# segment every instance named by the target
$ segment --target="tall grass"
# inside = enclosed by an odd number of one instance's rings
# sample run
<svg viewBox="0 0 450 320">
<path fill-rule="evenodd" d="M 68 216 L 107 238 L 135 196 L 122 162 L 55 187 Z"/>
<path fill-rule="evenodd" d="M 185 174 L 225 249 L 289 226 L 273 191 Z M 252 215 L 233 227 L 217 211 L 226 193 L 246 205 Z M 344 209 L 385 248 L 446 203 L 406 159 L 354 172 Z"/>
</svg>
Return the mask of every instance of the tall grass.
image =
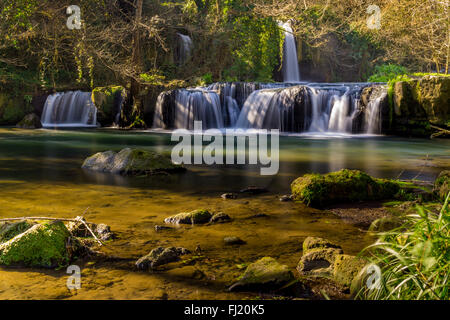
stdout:
<svg viewBox="0 0 450 320">
<path fill-rule="evenodd" d="M 365 286 L 358 294 L 356 298 L 378 300 L 449 300 L 450 280 L 450 224 L 449 193 L 440 212 L 433 212 L 423 207 L 417 207 L 416 213 L 408 216 L 405 224 L 400 228 L 381 234 L 377 242 L 364 250 L 370 256 L 370 260 L 381 268 L 382 276 L 381 287 L 369 289 Z"/>
</svg>

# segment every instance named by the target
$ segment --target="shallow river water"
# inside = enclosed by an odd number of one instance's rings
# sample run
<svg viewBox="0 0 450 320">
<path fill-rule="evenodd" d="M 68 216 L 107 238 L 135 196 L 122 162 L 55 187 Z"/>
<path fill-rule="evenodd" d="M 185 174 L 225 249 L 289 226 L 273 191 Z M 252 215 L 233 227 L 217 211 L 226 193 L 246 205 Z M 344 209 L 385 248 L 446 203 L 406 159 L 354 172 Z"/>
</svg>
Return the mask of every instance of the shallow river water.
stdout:
<svg viewBox="0 0 450 320">
<path fill-rule="evenodd" d="M 296 177 L 309 172 L 326 173 L 344 168 L 361 169 L 376 177 L 433 180 L 441 170 L 450 167 L 450 141 L 390 138 L 386 137 L 347 137 L 293 136 L 280 138 L 280 173 L 275 176 L 260 176 L 258 166 L 187 166 L 188 172 L 180 175 L 127 178 L 83 171 L 80 167 L 85 157 L 100 151 L 136 147 L 170 153 L 172 143 L 168 134 L 147 132 L 123 132 L 111 130 L 62 131 L 40 130 L 32 131 L 4 128 L 0 132 L 0 217 L 42 216 L 72 218 L 86 211 L 85 217 L 89 222 L 109 224 L 119 238 L 108 244 L 102 251 L 118 258 L 110 261 L 93 263 L 77 261 L 82 270 L 82 289 L 70 292 L 66 286 L 66 270 L 17 269 L 0 267 L 0 299 L 231 299 L 252 298 L 256 295 L 245 293 L 228 293 L 225 288 L 240 274 L 245 265 L 264 256 L 271 256 L 294 269 L 300 258 L 302 240 L 308 236 L 322 236 L 340 243 L 346 253 L 355 254 L 373 240 L 364 231 L 344 222 L 329 212 L 306 208 L 300 204 L 279 201 L 279 196 L 289 193 L 289 185 Z M 182 246 L 191 250 L 200 249 L 197 260 L 180 267 L 156 273 L 140 272 L 133 269 L 133 261 L 158 246 Z M 206 208 L 214 212 L 225 212 L 234 219 L 231 223 L 208 226 L 181 227 L 173 231 L 155 232 L 154 225 L 161 224 L 167 216 L 199 208 Z M 226 192 L 235 192 L 252 185 L 268 188 L 269 192 L 263 195 L 242 197 L 236 200 L 221 200 L 220 195 Z M 222 239 L 227 236 L 237 236 L 246 241 L 246 245 L 235 247 L 225 246 Z M 262 218 L 251 217 L 260 213 L 268 215 Z"/>
</svg>

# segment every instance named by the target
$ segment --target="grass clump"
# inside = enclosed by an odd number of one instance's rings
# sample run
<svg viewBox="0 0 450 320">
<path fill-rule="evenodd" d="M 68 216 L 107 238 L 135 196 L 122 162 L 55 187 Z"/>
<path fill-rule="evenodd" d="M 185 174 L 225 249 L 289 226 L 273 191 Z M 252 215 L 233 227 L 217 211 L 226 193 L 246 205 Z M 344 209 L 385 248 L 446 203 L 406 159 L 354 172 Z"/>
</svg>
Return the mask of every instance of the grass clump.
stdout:
<svg viewBox="0 0 450 320">
<path fill-rule="evenodd" d="M 382 275 L 381 284 L 378 288 L 369 289 L 365 287 L 358 293 L 357 298 L 375 300 L 449 300 L 450 278 L 450 224 L 449 193 L 443 206 L 440 211 L 435 212 L 420 206 L 416 207 L 416 213 L 407 216 L 406 223 L 399 228 L 385 233 L 381 233 L 378 241 L 363 251 L 368 253 L 372 262 L 380 267 Z"/>
</svg>

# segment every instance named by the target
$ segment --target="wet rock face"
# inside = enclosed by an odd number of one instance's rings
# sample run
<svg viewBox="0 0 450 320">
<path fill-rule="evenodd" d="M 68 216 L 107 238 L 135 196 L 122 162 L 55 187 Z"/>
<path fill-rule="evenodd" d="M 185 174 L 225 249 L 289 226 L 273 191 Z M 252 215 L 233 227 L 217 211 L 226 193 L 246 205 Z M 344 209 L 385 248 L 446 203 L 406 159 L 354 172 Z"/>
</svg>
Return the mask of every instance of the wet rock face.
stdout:
<svg viewBox="0 0 450 320">
<path fill-rule="evenodd" d="M 450 170 L 446 170 L 441 172 L 435 182 L 434 191 L 441 201 L 445 201 L 446 198 L 450 191 Z"/>
<path fill-rule="evenodd" d="M 269 257 L 265 257 L 249 265 L 238 281 L 230 287 L 229 291 L 256 290 L 264 289 L 269 290 L 274 289 L 278 289 L 282 287 L 295 279 L 288 266 L 279 264 L 275 259 Z"/>
<path fill-rule="evenodd" d="M 393 197 L 399 190 L 398 184 L 392 181 L 373 178 L 361 171 L 344 169 L 344 170 L 323 175 L 317 174 L 307 174 L 297 179 L 291 184 L 291 188 L 294 200 L 302 202 L 311 207 L 323 207 L 331 204 L 360 201 L 388 199 Z"/>
<path fill-rule="evenodd" d="M 174 216 L 166 218 L 164 221 L 169 224 L 205 224 L 211 221 L 212 215 L 208 210 L 200 209 L 201 210 L 196 210 L 189 212 L 184 213 L 180 213 Z"/>
<path fill-rule="evenodd" d="M 66 265 L 70 262 L 72 252 L 68 249 L 67 244 L 70 237 L 70 233 L 62 222 L 57 221 L 51 223 L 37 224 L 6 242 L 0 244 L 0 264 L 5 265 L 15 265 L 33 267 L 38 267 L 51 268 Z"/>
<path fill-rule="evenodd" d="M 37 129 L 42 128 L 42 123 L 41 125 L 40 117 L 33 113 L 34 114 L 29 114 L 24 117 L 16 126 L 16 127 L 24 129 Z"/>
<path fill-rule="evenodd" d="M 167 248 L 161 247 L 154 249 L 147 255 L 141 258 L 135 264 L 138 270 L 145 270 L 154 269 L 159 266 L 178 261 L 180 260 L 180 256 L 190 254 L 191 252 L 184 248 L 178 247 L 169 247 Z"/>
<path fill-rule="evenodd" d="M 108 173 L 127 175 L 137 175 L 148 174 L 183 172 L 185 169 L 181 166 L 173 164 L 170 158 L 154 152 L 127 148 L 117 153 L 109 151 L 98 153 L 86 159 L 81 167 L 84 169 Z"/>
<path fill-rule="evenodd" d="M 99 123 L 103 126 L 109 126 L 113 124 L 118 122 L 118 116 L 122 108 L 122 105 L 128 95 L 124 87 L 118 86 L 109 86 L 107 87 L 101 87 L 95 88 L 92 92 L 92 100 L 97 109 L 97 119 Z"/>
</svg>

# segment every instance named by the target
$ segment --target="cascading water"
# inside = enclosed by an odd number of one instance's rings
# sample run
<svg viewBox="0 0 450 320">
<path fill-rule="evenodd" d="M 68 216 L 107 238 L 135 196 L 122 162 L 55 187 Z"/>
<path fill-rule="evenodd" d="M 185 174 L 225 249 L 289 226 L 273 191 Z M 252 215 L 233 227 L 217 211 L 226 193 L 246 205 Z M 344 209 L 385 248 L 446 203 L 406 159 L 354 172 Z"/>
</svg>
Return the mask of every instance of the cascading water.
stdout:
<svg viewBox="0 0 450 320">
<path fill-rule="evenodd" d="M 312 83 L 299 85 L 274 83 L 270 84 L 240 83 L 216 83 L 205 88 L 183 89 L 163 93 L 158 97 L 154 123 L 154 128 L 161 128 L 165 129 L 180 128 L 193 129 L 193 120 L 203 120 L 203 128 L 221 128 L 225 127 L 263 129 L 278 129 L 283 132 L 336 133 L 381 133 L 381 106 L 386 97 L 385 89 L 378 84 L 373 84 L 379 88 L 369 95 L 369 103 L 362 103 L 362 93 L 371 83 L 333 84 L 324 84 Z M 243 100 L 247 97 L 241 106 L 239 102 Z"/>
<path fill-rule="evenodd" d="M 194 121 L 202 121 L 203 129 L 216 128 L 223 128 L 224 124 L 220 99 L 218 93 L 198 88 L 194 89 L 188 89 L 178 90 L 168 95 L 159 95 L 154 118 L 154 128 L 167 129 L 194 129 Z M 165 108 L 168 104 L 171 109 L 168 113 Z"/>
<path fill-rule="evenodd" d="M 46 101 L 43 111 L 41 119 L 43 127 L 97 127 L 97 110 L 91 99 L 91 92 L 86 92 L 76 91 L 74 92 L 56 93 L 49 96 Z"/>
<path fill-rule="evenodd" d="M 285 36 L 283 54 L 282 68 L 283 72 L 283 82 L 300 82 L 300 74 L 298 62 L 297 49 L 295 39 L 292 28 L 290 22 L 282 23 L 280 21 L 279 25 L 285 32 Z"/>
<path fill-rule="evenodd" d="M 177 55 L 179 64 L 185 64 L 190 58 L 192 54 L 193 46 L 193 42 L 191 38 L 187 35 L 182 35 L 184 34 L 177 33 L 178 40 Z"/>
</svg>

